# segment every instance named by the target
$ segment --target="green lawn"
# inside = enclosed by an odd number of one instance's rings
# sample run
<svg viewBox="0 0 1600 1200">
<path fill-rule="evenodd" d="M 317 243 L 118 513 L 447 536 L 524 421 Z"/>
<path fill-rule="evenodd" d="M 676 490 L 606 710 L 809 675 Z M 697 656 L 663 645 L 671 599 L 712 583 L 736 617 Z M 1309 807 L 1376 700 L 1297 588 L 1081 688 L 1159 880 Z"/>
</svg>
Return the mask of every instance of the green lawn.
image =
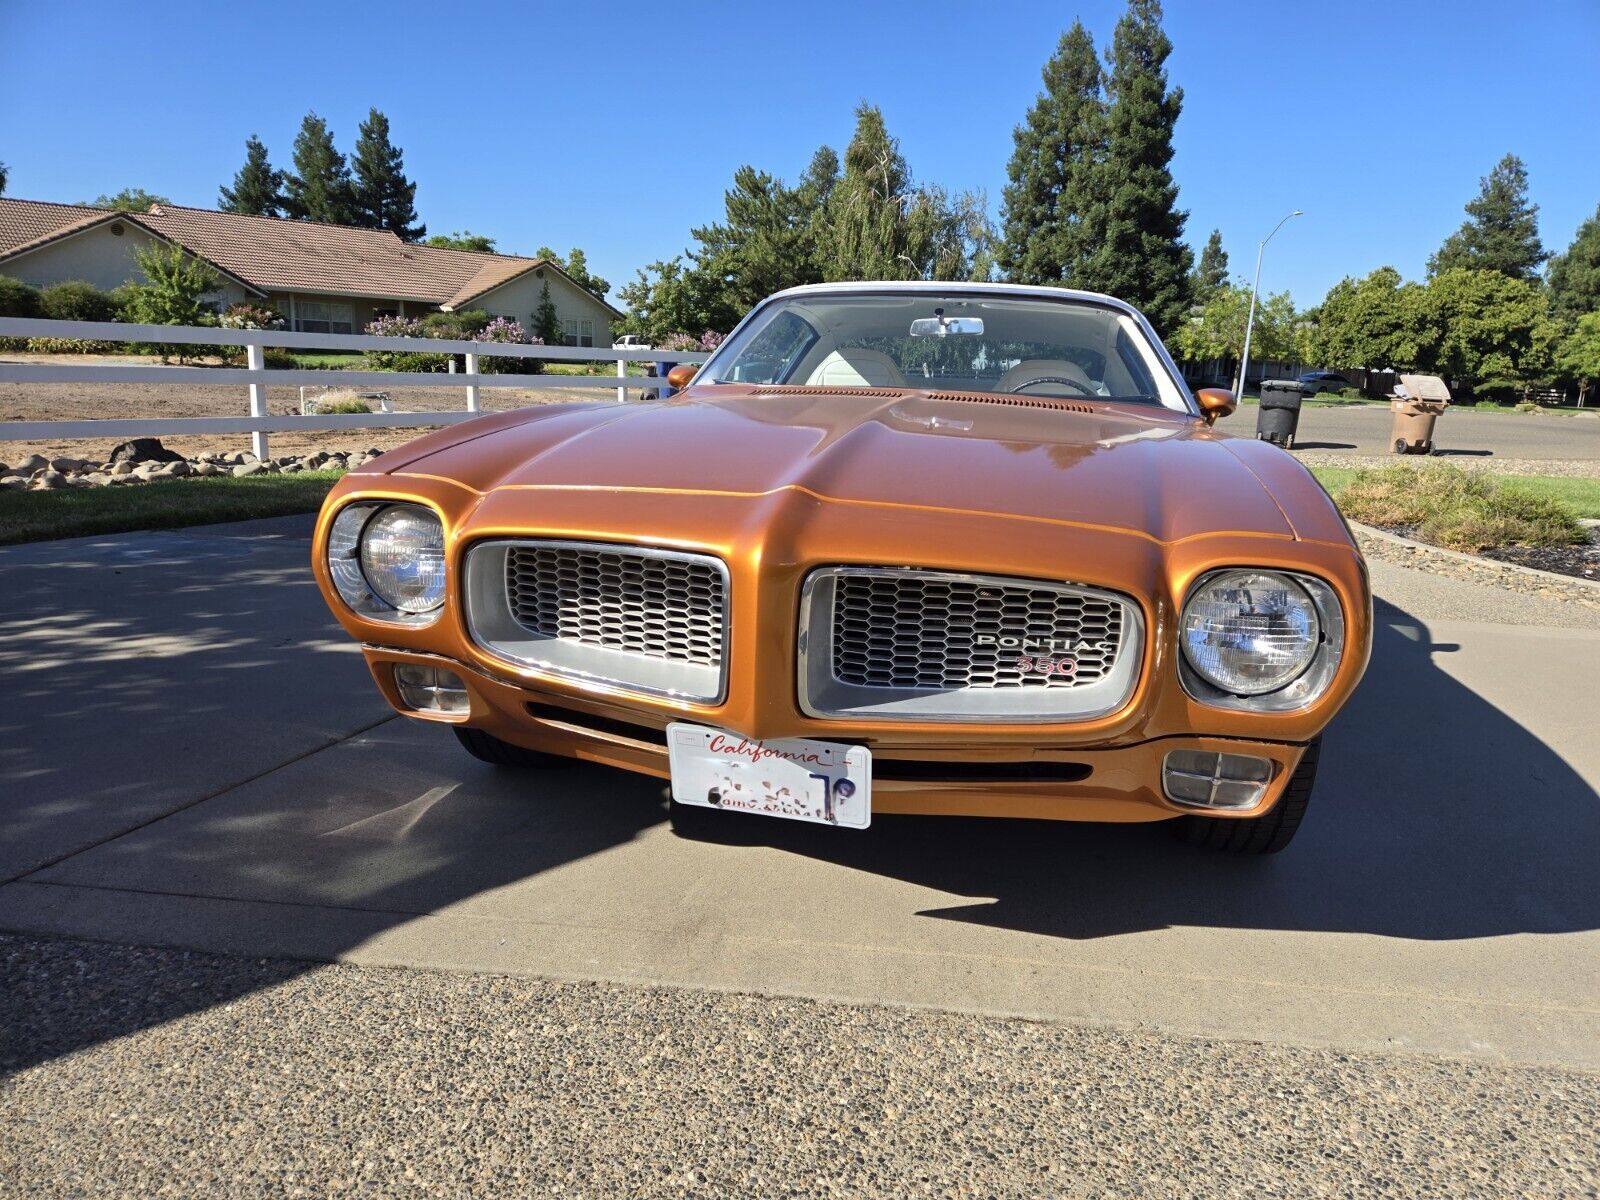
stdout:
<svg viewBox="0 0 1600 1200">
<path fill-rule="evenodd" d="M 363 355 L 358 353 L 319 352 L 315 351 L 290 351 L 290 356 L 294 361 L 296 367 L 304 369 L 361 369 L 364 361 Z"/>
<path fill-rule="evenodd" d="M 341 471 L 319 471 L 284 475 L 228 476 L 166 480 L 144 484 L 51 491 L 0 492 L 0 545 L 147 529 L 160 529 L 312 512 L 317 510 Z"/>
<path fill-rule="evenodd" d="M 1491 475 L 1491 479 L 1505 489 L 1555 501 L 1567 509 L 1574 517 L 1600 519 L 1600 479 L 1533 476 Z M 1355 468 L 1313 467 L 1312 472 L 1335 499 L 1357 474 Z"/>
</svg>

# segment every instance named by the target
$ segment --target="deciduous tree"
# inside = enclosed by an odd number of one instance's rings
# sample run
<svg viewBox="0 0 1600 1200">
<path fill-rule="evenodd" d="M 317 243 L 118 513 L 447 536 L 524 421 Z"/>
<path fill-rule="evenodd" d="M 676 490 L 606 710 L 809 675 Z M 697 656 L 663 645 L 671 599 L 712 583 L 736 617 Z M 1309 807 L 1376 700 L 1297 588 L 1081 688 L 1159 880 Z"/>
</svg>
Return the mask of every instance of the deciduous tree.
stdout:
<svg viewBox="0 0 1600 1200">
<path fill-rule="evenodd" d="M 1013 149 L 1002 199 L 1002 226 L 997 255 L 999 267 L 1010 281 L 1029 283 L 1076 284 L 1076 271 L 1093 253 L 1103 233 L 1096 219 L 1101 212 L 1093 181 L 1104 154 L 1106 131 L 1106 106 L 1101 68 L 1093 40 L 1080 21 L 1074 23 L 1042 70 L 1043 87 L 1022 124 L 1013 129 Z"/>
<path fill-rule="evenodd" d="M 1468 217 L 1461 227 L 1447 239 L 1428 263 L 1429 278 L 1454 269 L 1493 270 L 1515 279 L 1536 280 L 1539 268 L 1548 256 L 1540 242 L 1537 224 L 1537 207 L 1527 199 L 1527 172 L 1519 157 L 1508 153 L 1481 182 L 1480 194 L 1465 206 Z"/>
<path fill-rule="evenodd" d="M 468 231 L 457 231 L 450 234 L 436 234 L 423 239 L 422 244 L 435 247 L 487 253 L 495 253 L 496 239 L 487 236 L 474 234 Z"/>
<path fill-rule="evenodd" d="M 288 216 L 297 219 L 344 225 L 353 224 L 355 218 L 353 185 L 345 157 L 335 147 L 333 136 L 325 120 L 313 112 L 304 118 L 293 147 L 293 171 L 286 174 L 284 181 L 284 208 Z"/>
<path fill-rule="evenodd" d="M 1561 320 L 1571 323 L 1592 312 L 1600 311 L 1600 207 L 1596 213 L 1580 225 L 1573 241 L 1566 252 L 1551 259 L 1548 271 L 1548 281 L 1554 313 Z"/>
<path fill-rule="evenodd" d="M 587 267 L 586 255 L 581 248 L 573 247 L 562 264 L 565 271 L 575 282 L 598 297 L 604 297 L 610 289 L 610 282 L 590 272 Z"/>
<path fill-rule="evenodd" d="M 1588 392 L 1596 380 L 1600 380 L 1600 310 L 1586 314 L 1578 319 L 1573 329 L 1563 340 L 1556 365 L 1562 373 L 1578 381 L 1580 404 L 1584 403 Z"/>
<path fill-rule="evenodd" d="M 1231 360 L 1237 362 L 1242 354 L 1250 303 L 1250 289 L 1225 284 L 1213 290 L 1197 313 L 1192 313 L 1168 339 L 1176 352 L 1187 361 Z M 1293 361 L 1299 357 L 1297 334 L 1300 321 L 1291 298 L 1287 292 L 1258 297 L 1251 343 L 1252 361 L 1266 360 Z"/>
<path fill-rule="evenodd" d="M 152 205 L 173 203 L 167 197 L 138 188 L 129 187 L 110 195 L 103 194 L 87 204 L 93 207 L 135 213 L 148 212 Z"/>
<path fill-rule="evenodd" d="M 283 173 L 271 166 L 266 147 L 254 134 L 246 140 L 246 161 L 236 174 L 231 188 L 226 186 L 219 188 L 219 208 L 223 211 L 247 215 L 277 217 L 283 215 Z"/>
<path fill-rule="evenodd" d="M 1550 377 L 1559 329 L 1549 314 L 1547 298 L 1538 284 L 1497 271 L 1457 268 L 1437 274 L 1427 286 L 1427 307 L 1438 338 L 1423 341 L 1419 358 L 1423 366 L 1439 374 L 1467 380 L 1478 390 L 1494 391 L 1521 387 Z"/>
<path fill-rule="evenodd" d="M 390 124 L 387 116 L 374 107 L 360 126 L 354 154 L 353 208 L 355 223 L 364 227 L 391 231 L 403 241 L 416 242 L 426 234 L 426 227 L 418 221 L 414 202 L 417 185 L 405 176 L 402 151 L 390 140 Z"/>
<path fill-rule="evenodd" d="M 1424 342 L 1434 335 L 1425 290 L 1420 284 L 1404 283 L 1398 270 L 1385 266 L 1358 280 L 1347 277 L 1334 286 L 1310 318 L 1310 328 L 1302 346 L 1307 360 L 1325 367 L 1380 370 L 1391 368 L 1406 370 L 1418 365 Z"/>
</svg>

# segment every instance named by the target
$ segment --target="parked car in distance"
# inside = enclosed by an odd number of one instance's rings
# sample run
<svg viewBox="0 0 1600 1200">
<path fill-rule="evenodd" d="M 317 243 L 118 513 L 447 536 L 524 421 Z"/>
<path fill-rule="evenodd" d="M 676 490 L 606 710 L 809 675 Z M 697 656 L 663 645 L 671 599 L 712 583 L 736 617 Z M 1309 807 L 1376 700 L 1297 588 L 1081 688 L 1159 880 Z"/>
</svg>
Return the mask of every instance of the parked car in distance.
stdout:
<svg viewBox="0 0 1600 1200">
<path fill-rule="evenodd" d="M 781 292 L 758 305 L 672 399 L 627 405 L 553 404 L 491 414 L 426 435 L 343 476 L 318 519 L 312 564 L 328 605 L 361 648 L 382 694 L 402 714 L 450 729 L 468 753 L 497 766 L 533 768 L 574 757 L 670 780 L 673 828 L 686 837 L 768 815 L 860 830 L 881 812 L 1172 824 L 1190 842 L 1222 850 L 1269 854 L 1288 844 L 1309 804 L 1323 732 L 1360 680 L 1370 651 L 1371 601 L 1363 559 L 1328 495 L 1294 457 L 1267 442 L 1223 436 L 1212 424 L 1235 406 L 1226 390 L 1190 392 L 1144 317 L 1115 298 L 1046 287 L 924 282 L 823 284 Z"/>
<path fill-rule="evenodd" d="M 1305 395 L 1316 395 L 1326 392 L 1337 392 L 1356 386 L 1349 380 L 1336 372 L 1311 371 L 1300 374 L 1297 380 Z"/>
<path fill-rule="evenodd" d="M 624 335 L 612 342 L 612 348 L 620 350 L 650 350 L 654 348 L 646 337 L 642 335 Z"/>
</svg>

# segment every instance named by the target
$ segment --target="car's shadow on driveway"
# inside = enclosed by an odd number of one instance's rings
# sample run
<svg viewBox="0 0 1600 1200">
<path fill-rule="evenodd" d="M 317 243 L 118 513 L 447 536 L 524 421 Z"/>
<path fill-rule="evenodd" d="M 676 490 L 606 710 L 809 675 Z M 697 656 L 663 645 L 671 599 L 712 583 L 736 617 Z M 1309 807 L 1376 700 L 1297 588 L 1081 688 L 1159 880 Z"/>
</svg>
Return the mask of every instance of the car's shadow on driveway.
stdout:
<svg viewBox="0 0 1600 1200">
<path fill-rule="evenodd" d="M 925 910 L 925 916 L 1080 940 L 1181 925 L 1356 933 L 1415 939 L 1466 939 L 1525 932 L 1572 932 L 1600 928 L 1600 890 L 1593 885 L 1600 854 L 1600 796 L 1538 736 L 1435 666 L 1434 658 L 1458 647 L 1431 643 L 1426 624 L 1379 600 L 1372 663 L 1359 691 L 1326 736 L 1314 802 L 1298 837 L 1280 856 L 1236 857 L 1190 847 L 1166 836 L 1164 827 L 882 817 L 863 835 L 764 820 L 757 835 L 729 816 L 728 839 L 752 841 L 964 896 L 992 897 L 994 901 Z"/>
<path fill-rule="evenodd" d="M 628 960 L 656 954 L 675 921 L 740 921 L 759 932 L 772 887 L 797 888 L 795 904 L 811 902 L 804 871 L 742 872 L 739 851 L 664 839 L 660 781 L 582 764 L 549 774 L 496 770 L 467 759 L 446 732 L 394 719 L 73 855 L 0 890 L 0 926 L 108 941 L 163 944 L 310 960 L 336 958 L 441 913 L 463 914 L 478 941 L 470 969 L 494 970 L 497 931 L 526 940 L 517 969 L 545 973 L 557 946 L 575 975 L 602 958 L 625 977 Z M 1425 623 L 1379 601 L 1376 645 L 1367 679 L 1328 737 L 1319 789 L 1304 830 L 1285 854 L 1268 860 L 1230 858 L 1176 844 L 1160 827 L 882 817 L 864 834 L 729 816 L 728 841 L 762 843 L 788 855 L 949 894 L 953 903 L 932 905 L 897 886 L 871 890 L 869 903 L 904 907 L 905 921 L 961 922 L 1070 940 L 1187 926 L 1353 933 L 1429 941 L 1600 929 L 1600 893 L 1592 885 L 1600 850 L 1600 805 L 1593 789 L 1533 732 L 1436 665 L 1454 647 L 1432 644 Z M 197 967 L 192 977 L 96 976 L 94 967 L 67 981 L 0 961 L 0 1070 L 11 1070 L 292 980 L 301 966 Z M 137 749 L 140 733 L 103 709 L 76 717 L 87 760 Z M 277 652 L 313 667 L 307 689 L 371 687 L 351 656 L 288 646 Z M 192 661 L 145 665 L 141 704 L 182 706 L 192 688 Z M 152 608 L 125 617 L 118 636 L 155 636 L 169 619 Z M 236 693 L 239 737 L 248 737 L 251 692 Z M 74 790 L 65 820 L 96 797 Z M 205 690 L 206 704 L 222 703 L 227 688 Z M 255 637 L 243 648 L 256 656 L 267 647 Z M 85 671 L 83 688 L 104 682 Z"/>
</svg>

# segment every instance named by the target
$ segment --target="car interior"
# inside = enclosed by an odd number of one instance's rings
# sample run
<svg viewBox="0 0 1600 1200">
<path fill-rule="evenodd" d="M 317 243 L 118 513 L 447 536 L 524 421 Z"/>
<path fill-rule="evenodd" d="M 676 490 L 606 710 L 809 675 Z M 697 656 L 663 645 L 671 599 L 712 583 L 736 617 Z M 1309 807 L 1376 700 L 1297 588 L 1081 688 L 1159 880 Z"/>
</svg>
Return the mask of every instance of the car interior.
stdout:
<svg viewBox="0 0 1600 1200">
<path fill-rule="evenodd" d="M 1136 322 L 1118 310 L 1084 303 L 976 295 L 825 293 L 792 297 L 769 304 L 750 321 L 698 377 L 700 382 L 795 386 L 832 389 L 933 387 L 948 390 L 1144 403 L 1184 409 L 1182 397 Z"/>
</svg>

